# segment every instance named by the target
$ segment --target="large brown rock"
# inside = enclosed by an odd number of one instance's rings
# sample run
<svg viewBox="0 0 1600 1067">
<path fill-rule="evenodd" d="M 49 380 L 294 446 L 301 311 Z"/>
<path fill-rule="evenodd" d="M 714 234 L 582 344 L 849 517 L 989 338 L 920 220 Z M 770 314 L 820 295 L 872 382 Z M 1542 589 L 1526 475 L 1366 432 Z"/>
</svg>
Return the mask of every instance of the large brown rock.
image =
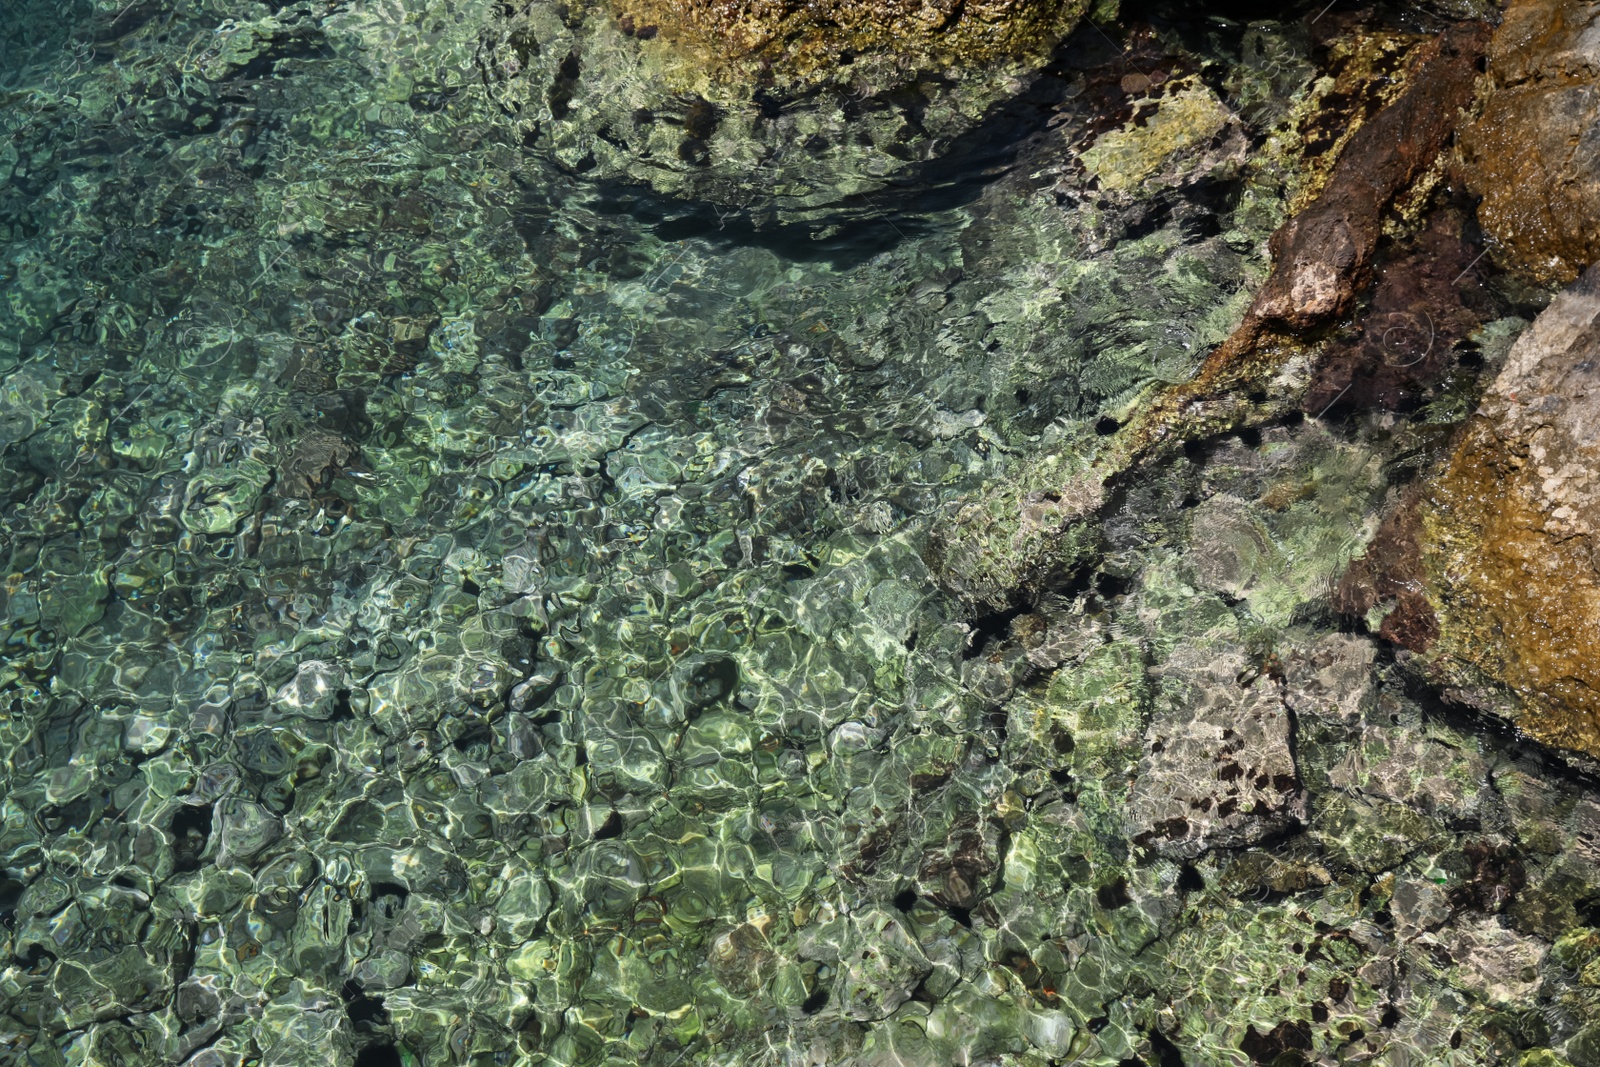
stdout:
<svg viewBox="0 0 1600 1067">
<path fill-rule="evenodd" d="M 1341 592 L 1345 608 L 1355 613 L 1388 610 L 1379 632 L 1419 653 L 1419 661 L 1459 698 L 1506 716 L 1537 740 L 1600 758 L 1600 267 L 1595 267 L 1553 301 L 1516 343 L 1441 475 L 1385 525 L 1386 534 L 1351 571 Z"/>
<path fill-rule="evenodd" d="M 1510 0 L 1489 49 L 1489 91 L 1478 118 L 1462 131 L 1460 142 L 1462 176 L 1472 192 L 1482 197 L 1479 220 L 1500 247 L 1502 261 L 1540 283 L 1566 283 L 1600 256 L 1600 126 L 1593 121 L 1600 106 L 1600 4 L 1583 0 Z"/>
<path fill-rule="evenodd" d="M 1458 112 L 1472 101 L 1474 68 L 1483 51 L 1485 31 L 1481 23 L 1467 23 L 1452 27 L 1418 49 L 1413 58 L 1408 90 L 1357 131 L 1347 144 L 1321 196 L 1272 237 L 1273 270 L 1256 299 L 1246 323 L 1280 323 L 1298 331 L 1316 326 L 1349 309 L 1358 291 L 1365 285 L 1382 229 L 1383 211 L 1433 163 L 1455 129 Z"/>
</svg>

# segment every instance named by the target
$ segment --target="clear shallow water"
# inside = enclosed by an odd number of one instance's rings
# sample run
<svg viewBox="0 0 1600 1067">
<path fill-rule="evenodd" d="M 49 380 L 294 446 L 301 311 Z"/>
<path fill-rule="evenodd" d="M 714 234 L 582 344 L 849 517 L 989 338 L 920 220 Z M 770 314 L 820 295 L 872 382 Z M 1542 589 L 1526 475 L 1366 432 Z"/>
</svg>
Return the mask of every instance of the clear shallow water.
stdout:
<svg viewBox="0 0 1600 1067">
<path fill-rule="evenodd" d="M 1197 449 L 1140 483 L 1109 521 L 1101 570 L 1004 615 L 972 618 L 922 561 L 931 523 L 1041 454 L 1081 452 L 1162 382 L 1182 381 L 1243 310 L 1293 178 L 1261 145 L 1312 79 L 1310 46 L 1283 27 L 1183 24 L 1141 47 L 1215 129 L 1211 141 L 1156 158 L 1150 195 L 1100 196 L 1074 149 L 1125 121 L 1127 61 L 1087 31 L 978 158 L 1014 163 L 978 182 L 959 162 L 785 226 L 576 174 L 507 112 L 492 4 L 107 5 L 74 21 L 30 9 L 7 44 L 0 153 L 0 421 L 4 583 L 1 1054 L 18 1063 L 1126 1063 L 1289 1061 L 1484 1062 L 1581 1033 L 1592 996 L 1545 955 L 1589 901 L 1583 790 L 1534 756 L 1425 711 L 1361 638 L 1335 633 L 1325 597 L 1417 439 L 1389 425 L 1299 423 Z"/>
</svg>

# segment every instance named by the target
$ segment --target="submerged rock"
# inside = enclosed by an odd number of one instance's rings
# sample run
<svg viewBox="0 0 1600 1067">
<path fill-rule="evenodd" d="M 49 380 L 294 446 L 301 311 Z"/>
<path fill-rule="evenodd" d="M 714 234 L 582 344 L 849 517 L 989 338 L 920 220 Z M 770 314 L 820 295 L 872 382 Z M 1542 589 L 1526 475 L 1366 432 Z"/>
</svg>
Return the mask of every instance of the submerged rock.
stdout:
<svg viewBox="0 0 1600 1067">
<path fill-rule="evenodd" d="M 1041 65 L 1087 10 L 1086 0 L 983 0 L 979 3 L 833 0 L 803 5 L 704 1 L 618 0 L 599 6 L 531 5 L 488 24 L 478 60 L 497 100 L 522 129 L 524 145 L 575 176 L 629 186 L 714 208 L 719 227 L 733 216 L 761 226 L 836 216 L 881 218 L 885 207 L 870 198 L 898 175 L 946 154 L 998 105 L 1025 90 Z"/>
<path fill-rule="evenodd" d="M 1046 495 L 1236 327 L 1269 267 L 1265 248 L 1295 185 L 1282 159 L 1256 149 L 1292 120 L 1320 58 L 1302 24 L 1193 22 L 1109 42 L 1088 26 L 1015 106 L 1042 104 L 1011 168 L 853 260 L 854 237 L 794 247 L 718 224 L 660 226 L 661 203 L 612 202 L 620 181 L 817 212 L 910 167 L 884 131 L 938 153 L 940 131 L 984 120 L 949 103 L 1018 89 L 985 79 L 857 101 L 836 81 L 766 115 L 760 86 L 694 88 L 660 106 L 629 96 L 684 46 L 591 3 L 402 0 L 382 5 L 166 5 L 99 0 L 91 42 L 0 119 L 0 226 L 51 254 L 52 270 L 17 271 L 0 305 L 0 553 L 8 640 L 0 681 L 0 1059 L 45 1064 L 547 1063 L 709 1067 L 729 1064 L 1512 1063 L 1529 1047 L 1592 1063 L 1600 996 L 1586 932 L 1600 913 L 1600 809 L 1577 783 L 1495 737 L 1443 732 L 1394 680 L 1374 642 L 1331 632 L 1328 581 L 1367 537 L 1405 441 L 1312 417 L 1170 449 L 1097 499 L 1096 572 L 1014 611 L 962 615 L 923 563 L 928 528 L 945 506 L 1022 471 Z M 638 145 L 588 119 L 642 106 L 660 173 L 628 178 Z M 722 149 L 756 120 L 786 155 L 763 170 Z M 474 63 L 520 50 L 544 80 L 480 83 Z M 508 18 L 539 30 L 477 55 L 483 22 Z M 83 297 L 43 344 L 6 354 L 65 305 Z M 1366 122 L 1403 93 L 1344 93 Z M 1460 273 L 1455 230 L 1424 286 Z M 719 116 L 714 93 L 739 91 L 751 106 Z M 1005 530 L 968 545 L 1004 552 Z"/>
<path fill-rule="evenodd" d="M 1488 49 L 1490 90 L 1479 116 L 1462 130 L 1459 162 L 1467 186 L 1482 198 L 1478 219 L 1497 244 L 1497 254 L 1509 265 L 1542 284 L 1571 282 L 1583 268 L 1600 257 L 1600 131 L 1592 120 L 1600 103 L 1600 37 L 1600 4 L 1574 0 L 1511 0 Z"/>
<path fill-rule="evenodd" d="M 1113 193 L 1134 189 L 1163 169 L 1175 157 L 1180 157 L 1179 168 L 1205 173 L 1213 168 L 1196 165 L 1195 154 L 1206 148 L 1229 123 L 1238 124 L 1237 118 L 1198 78 L 1190 76 L 1169 84 L 1163 99 L 1143 99 L 1136 104 L 1134 114 L 1124 126 L 1104 133 L 1081 156 L 1085 168 L 1097 179 L 1102 190 Z M 1237 144 L 1238 153 L 1242 158 L 1244 145 Z"/>
<path fill-rule="evenodd" d="M 930 562 L 948 588 L 968 603 L 993 608 L 1010 603 L 1021 589 L 1051 585 L 1093 557 L 1096 517 L 1139 465 L 1169 455 L 1185 441 L 1223 432 L 1261 417 L 1294 376 L 1280 373 L 1307 352 L 1306 333 L 1325 328 L 1352 309 L 1370 280 L 1386 214 L 1434 168 L 1454 133 L 1460 110 L 1470 103 L 1487 30 L 1480 22 L 1457 25 L 1415 47 L 1407 60 L 1404 90 L 1379 109 L 1379 95 L 1370 102 L 1377 111 L 1350 136 L 1316 198 L 1271 235 L 1272 268 L 1230 334 L 1211 349 L 1197 369 L 1134 410 L 1125 424 L 1115 419 L 1104 429 L 1115 435 L 1104 445 L 1087 438 L 1031 459 L 1002 487 L 953 511 L 931 538 Z"/>
<path fill-rule="evenodd" d="M 1182 647 L 1161 669 L 1174 698 L 1151 722 L 1148 744 L 1128 803 L 1128 827 L 1132 841 L 1171 857 L 1189 858 L 1211 847 L 1252 845 L 1304 815 L 1304 799 L 1290 744 L 1291 724 L 1289 713 L 1269 686 L 1240 685 L 1249 665 L 1242 650 L 1191 645 Z"/>
</svg>

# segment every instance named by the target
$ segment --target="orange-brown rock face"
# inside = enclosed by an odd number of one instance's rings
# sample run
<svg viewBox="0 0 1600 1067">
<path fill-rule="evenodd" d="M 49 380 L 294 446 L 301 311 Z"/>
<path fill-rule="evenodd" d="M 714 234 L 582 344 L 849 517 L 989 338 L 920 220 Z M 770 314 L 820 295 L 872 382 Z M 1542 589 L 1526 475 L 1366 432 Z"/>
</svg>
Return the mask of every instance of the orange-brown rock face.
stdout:
<svg viewBox="0 0 1600 1067">
<path fill-rule="evenodd" d="M 1481 198 L 1480 221 L 1501 247 L 1502 261 L 1540 283 L 1566 283 L 1600 256 L 1600 129 L 1592 120 L 1600 101 L 1600 4 L 1575 0 L 1511 0 L 1489 49 L 1489 73 L 1492 87 L 1478 119 L 1463 131 L 1460 147 L 1463 179 Z"/>
<path fill-rule="evenodd" d="M 612 0 L 619 18 L 638 28 L 658 27 L 663 36 L 702 48 L 731 71 L 753 61 L 781 85 L 849 80 L 854 63 L 887 61 L 908 70 L 933 71 L 956 64 L 963 67 L 1038 54 L 1054 45 L 1075 24 L 1085 4 L 1055 0 L 813 0 L 803 4 L 790 0 Z"/>
<path fill-rule="evenodd" d="M 1258 295 L 1251 315 L 1301 330 L 1318 325 L 1347 309 L 1363 284 L 1381 232 L 1382 214 L 1396 195 L 1409 186 L 1435 160 L 1454 129 L 1458 112 L 1472 100 L 1474 66 L 1482 53 L 1485 30 L 1480 23 L 1467 23 L 1451 29 L 1419 49 L 1410 78 L 1415 88 L 1405 93 L 1352 136 L 1320 197 L 1273 236 L 1274 271 Z"/>
<path fill-rule="evenodd" d="M 1593 269 L 1554 301 L 1518 341 L 1422 514 L 1428 569 L 1442 623 L 1437 655 L 1475 668 L 1511 687 L 1522 702 L 1518 725 L 1541 740 L 1600 756 L 1600 269 Z"/>
<path fill-rule="evenodd" d="M 1353 568 L 1340 593 L 1347 610 L 1364 611 L 1381 599 L 1394 605 L 1379 632 L 1417 652 L 1441 680 L 1468 698 L 1511 717 L 1525 732 L 1549 744 L 1600 757 L 1600 268 L 1593 268 L 1547 308 L 1517 342 L 1441 476 L 1388 523 L 1392 534 Z"/>
</svg>

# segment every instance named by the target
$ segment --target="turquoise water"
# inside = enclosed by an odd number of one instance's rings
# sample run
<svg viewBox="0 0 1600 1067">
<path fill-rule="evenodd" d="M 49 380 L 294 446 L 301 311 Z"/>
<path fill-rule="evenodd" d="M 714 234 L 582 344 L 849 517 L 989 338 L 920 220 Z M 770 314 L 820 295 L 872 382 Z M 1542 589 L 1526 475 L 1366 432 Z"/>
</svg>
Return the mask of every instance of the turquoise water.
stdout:
<svg viewBox="0 0 1600 1067">
<path fill-rule="evenodd" d="M 814 116 L 815 183 L 791 154 L 699 171 L 694 149 L 662 163 L 597 119 L 623 108 L 736 160 L 740 144 L 657 87 L 602 10 L 441 0 L 273 3 L 138 1 L 9 7 L 0 53 L 0 606 L 7 641 L 0 663 L 0 1064 L 902 1064 L 1496 1063 L 1591 1032 L 1582 943 L 1555 964 L 1548 943 L 1594 919 L 1585 786 L 1539 754 L 1446 713 L 1329 607 L 1329 590 L 1428 436 L 1401 419 L 1293 419 L 1193 447 L 1110 502 L 1096 563 L 999 611 L 961 603 L 926 560 L 937 525 L 1046 457 L 1081 457 L 1165 385 L 1185 381 L 1244 311 L 1297 178 L 1269 138 L 1289 135 L 1327 57 L 1302 24 L 1165 14 L 1080 30 L 1044 72 L 893 165 Z M 1126 192 L 1086 148 L 1119 129 L 1141 174 Z M 1173 99 L 1200 116 L 1169 153 L 1138 140 Z M 1492 357 L 1518 325 L 1509 314 L 1475 341 Z"/>
</svg>

